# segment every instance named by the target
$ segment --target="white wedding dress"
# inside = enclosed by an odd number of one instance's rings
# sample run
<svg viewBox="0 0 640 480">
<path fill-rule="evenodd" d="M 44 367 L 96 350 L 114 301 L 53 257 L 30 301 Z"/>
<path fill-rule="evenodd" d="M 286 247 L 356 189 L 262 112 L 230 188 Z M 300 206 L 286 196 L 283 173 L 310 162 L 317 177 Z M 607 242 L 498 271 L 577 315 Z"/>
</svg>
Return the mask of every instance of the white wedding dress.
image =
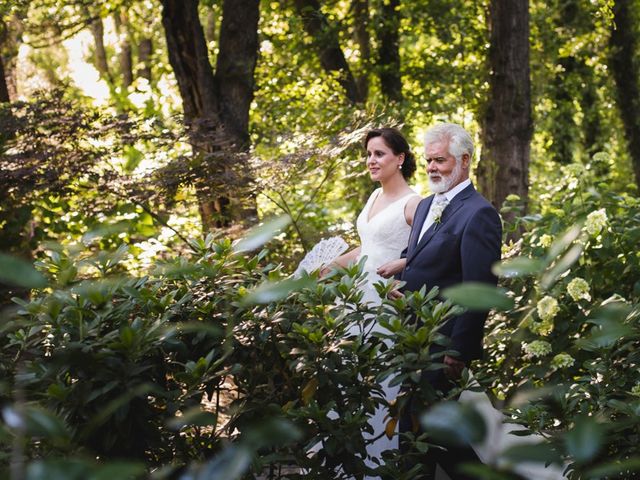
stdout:
<svg viewBox="0 0 640 480">
<path fill-rule="evenodd" d="M 400 258 L 400 254 L 407 246 L 411 227 L 407 224 L 404 211 L 408 200 L 417 194 L 413 192 L 398 199 L 370 218 L 370 211 L 375 201 L 382 192 L 380 187 L 372 193 L 357 220 L 357 230 L 360 238 L 361 250 L 358 261 L 366 257 L 363 269 L 367 273 L 366 280 L 360 287 L 363 292 L 363 302 L 369 302 L 375 305 L 381 304 L 381 299 L 373 286 L 378 281 L 388 281 L 376 273 L 377 268 L 390 261 Z M 369 438 L 381 437 L 367 447 L 368 458 L 366 462 L 370 467 L 378 466 L 371 459 L 376 458 L 381 460 L 381 452 L 399 447 L 397 434 L 390 439 L 384 434 L 387 418 L 388 410 L 380 406 L 368 423 L 373 426 L 374 434 L 364 437 Z M 388 387 L 389 379 L 382 383 L 385 399 L 389 401 L 394 400 L 399 392 L 399 386 Z M 382 331 L 381 327 L 374 325 L 373 331 L 377 330 Z"/>
</svg>

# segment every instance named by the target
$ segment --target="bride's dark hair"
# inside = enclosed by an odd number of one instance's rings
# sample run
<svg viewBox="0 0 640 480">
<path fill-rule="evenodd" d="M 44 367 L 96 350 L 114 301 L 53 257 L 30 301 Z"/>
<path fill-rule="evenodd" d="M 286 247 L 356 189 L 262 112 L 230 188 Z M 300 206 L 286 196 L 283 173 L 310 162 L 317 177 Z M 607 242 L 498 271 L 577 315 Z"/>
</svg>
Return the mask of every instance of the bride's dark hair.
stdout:
<svg viewBox="0 0 640 480">
<path fill-rule="evenodd" d="M 370 140 L 376 137 L 382 137 L 386 145 L 392 150 L 395 155 L 404 154 L 404 161 L 402 165 L 401 172 L 405 180 L 409 180 L 416 170 L 416 161 L 414 156 L 407 141 L 400 131 L 394 128 L 386 127 L 369 130 L 367 133 L 363 143 L 365 151 Z"/>
</svg>

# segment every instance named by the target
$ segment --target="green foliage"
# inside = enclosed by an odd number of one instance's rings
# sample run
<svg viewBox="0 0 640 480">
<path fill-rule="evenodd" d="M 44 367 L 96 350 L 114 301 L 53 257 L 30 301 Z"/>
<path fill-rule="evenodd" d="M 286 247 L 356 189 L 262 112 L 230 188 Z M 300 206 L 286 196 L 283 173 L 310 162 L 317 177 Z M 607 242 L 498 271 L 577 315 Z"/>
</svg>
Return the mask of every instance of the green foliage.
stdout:
<svg viewBox="0 0 640 480">
<path fill-rule="evenodd" d="M 101 475 L 105 473 L 81 457 L 97 456 L 106 460 L 128 460 L 134 464 L 108 464 L 135 477 L 142 462 L 148 468 L 171 464 L 186 466 L 180 479 L 224 474 L 237 479 L 249 472 L 266 472 L 285 467 L 302 468 L 316 479 L 342 474 L 357 475 L 369 470 L 365 464 L 368 421 L 378 407 L 389 408 L 394 426 L 400 410 L 413 399 L 428 405 L 438 397 L 419 373 L 439 366 L 439 359 L 428 353 L 430 343 L 446 343 L 437 327 L 458 309 L 436 300 L 437 291 L 421 292 L 376 307 L 360 304 L 362 293 L 357 287 L 363 275 L 359 264 L 319 281 L 315 274 L 290 281 L 279 266 L 264 263 L 266 251 L 251 256 L 225 239 L 192 242 L 193 257 L 176 257 L 159 265 L 148 277 L 129 277 L 120 266 L 126 249 L 89 255 L 75 249 L 57 249 L 39 261 L 37 266 L 50 277 L 49 285 L 28 301 L 15 299 L 19 306 L 2 325 L 2 376 L 8 382 L 2 393 L 6 431 L 1 440 L 6 459 L 16 455 L 16 445 L 21 445 L 32 478 L 40 478 L 38 472 L 69 468 L 79 475 Z M 380 382 L 391 378 L 408 386 L 394 405 L 387 405 Z M 393 478 L 399 452 L 392 452 L 384 478 Z M 261 294 L 265 281 L 276 286 L 276 295 L 267 299 Z M 256 241 L 264 241 L 264 228 L 253 233 Z M 380 285 L 382 295 L 392 287 Z"/>
<path fill-rule="evenodd" d="M 635 368 L 640 337 L 640 290 L 637 280 L 640 276 L 637 247 L 640 224 L 640 204 L 633 194 L 613 192 L 607 183 L 595 183 L 590 170 L 571 165 L 562 169 L 566 179 L 549 193 L 541 214 L 521 218 L 515 223 L 525 230 L 520 241 L 507 246 L 507 260 L 495 268 L 516 304 L 511 311 L 492 315 L 486 340 L 490 361 L 483 364 L 482 372 L 492 383 L 495 394 L 512 403 L 510 411 L 517 421 L 531 430 L 557 439 L 556 448 L 571 461 L 571 478 L 597 478 L 596 471 L 621 472 L 637 468 L 626 462 L 638 456 L 636 427 L 638 423 L 637 392 L 640 379 Z M 541 389 L 540 396 L 522 404 L 515 395 L 525 388 Z M 543 389 L 552 384 L 553 390 Z"/>
</svg>

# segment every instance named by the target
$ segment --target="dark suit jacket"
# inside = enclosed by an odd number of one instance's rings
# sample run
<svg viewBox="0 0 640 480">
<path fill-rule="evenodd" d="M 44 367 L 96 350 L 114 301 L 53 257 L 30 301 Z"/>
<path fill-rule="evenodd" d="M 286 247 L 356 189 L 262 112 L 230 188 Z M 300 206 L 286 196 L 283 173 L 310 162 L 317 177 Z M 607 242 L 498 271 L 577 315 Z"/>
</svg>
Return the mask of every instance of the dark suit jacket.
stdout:
<svg viewBox="0 0 640 480">
<path fill-rule="evenodd" d="M 426 286 L 427 293 L 433 286 L 438 286 L 441 291 L 448 287 L 468 281 L 496 284 L 497 280 L 491 271 L 491 266 L 501 258 L 501 239 L 502 229 L 500 217 L 491 204 L 474 189 L 472 184 L 463 190 L 459 192 L 444 210 L 439 223 L 434 223 L 425 233 L 419 243 L 418 238 L 434 196 L 427 197 L 420 202 L 416 211 L 407 249 L 403 254 L 407 259 L 407 263 L 399 278 L 407 283 L 403 290 L 414 291 Z M 451 319 L 441 328 L 441 332 L 451 339 L 450 348 L 460 353 L 460 359 L 466 362 L 482 356 L 483 329 L 488 312 L 469 311 Z"/>
</svg>

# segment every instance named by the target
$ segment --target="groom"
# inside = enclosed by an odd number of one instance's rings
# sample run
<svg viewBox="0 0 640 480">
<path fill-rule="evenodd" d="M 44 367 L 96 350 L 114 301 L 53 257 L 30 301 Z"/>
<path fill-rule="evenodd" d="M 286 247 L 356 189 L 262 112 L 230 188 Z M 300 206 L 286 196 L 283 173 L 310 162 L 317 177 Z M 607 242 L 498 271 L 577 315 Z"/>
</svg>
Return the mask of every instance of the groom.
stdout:
<svg viewBox="0 0 640 480">
<path fill-rule="evenodd" d="M 415 291 L 425 286 L 427 292 L 435 285 L 442 289 L 465 282 L 482 282 L 496 285 L 496 279 L 490 268 L 501 257 L 501 219 L 491 204 L 475 190 L 469 179 L 470 166 L 474 150 L 472 138 L 466 130 L 457 124 L 444 123 L 432 127 L 425 133 L 425 156 L 430 189 L 434 194 L 420 202 L 416 210 L 406 253 L 406 266 L 398 278 L 406 283 L 404 290 Z M 444 369 L 426 373 L 429 383 L 439 390 L 446 392 L 452 387 L 451 380 L 456 380 L 470 361 L 481 357 L 484 324 L 488 312 L 469 311 L 451 319 L 441 327 L 440 332 L 451 339 L 448 349 L 458 353 L 444 356 Z M 420 462 L 432 473 L 437 462 L 453 480 L 462 480 L 474 478 L 456 472 L 457 466 L 463 463 L 479 461 L 470 447 L 441 449 L 431 447 Z M 400 421 L 400 431 L 411 431 L 413 427 L 411 412 L 405 412 Z M 444 347 L 433 345 L 430 352 L 444 351 Z"/>
</svg>

